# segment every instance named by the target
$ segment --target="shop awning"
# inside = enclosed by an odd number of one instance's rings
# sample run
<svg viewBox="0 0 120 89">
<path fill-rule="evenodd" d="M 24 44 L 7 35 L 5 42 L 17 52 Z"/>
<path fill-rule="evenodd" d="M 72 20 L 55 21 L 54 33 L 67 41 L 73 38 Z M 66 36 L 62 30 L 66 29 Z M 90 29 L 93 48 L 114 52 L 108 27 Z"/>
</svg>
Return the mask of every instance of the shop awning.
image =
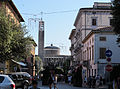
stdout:
<svg viewBox="0 0 120 89">
<path fill-rule="evenodd" d="M 28 65 L 22 62 L 18 62 L 12 59 L 12 63 L 13 62 L 19 65 L 23 66 L 27 66 Z"/>
</svg>

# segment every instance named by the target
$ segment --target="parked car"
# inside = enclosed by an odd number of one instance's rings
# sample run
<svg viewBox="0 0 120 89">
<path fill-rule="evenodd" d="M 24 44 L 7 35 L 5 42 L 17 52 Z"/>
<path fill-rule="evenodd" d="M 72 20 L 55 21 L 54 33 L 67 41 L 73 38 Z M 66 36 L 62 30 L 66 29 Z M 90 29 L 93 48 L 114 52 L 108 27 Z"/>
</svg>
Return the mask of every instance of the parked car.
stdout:
<svg viewBox="0 0 120 89">
<path fill-rule="evenodd" d="M 9 76 L 14 82 L 16 86 L 16 88 L 20 88 L 25 89 L 29 87 L 31 85 L 32 81 L 32 76 L 26 72 L 17 72 L 13 73 L 10 73 L 8 74 Z"/>
<path fill-rule="evenodd" d="M 7 75 L 0 74 L 0 89 L 15 89 L 15 84 L 9 76 Z"/>
</svg>

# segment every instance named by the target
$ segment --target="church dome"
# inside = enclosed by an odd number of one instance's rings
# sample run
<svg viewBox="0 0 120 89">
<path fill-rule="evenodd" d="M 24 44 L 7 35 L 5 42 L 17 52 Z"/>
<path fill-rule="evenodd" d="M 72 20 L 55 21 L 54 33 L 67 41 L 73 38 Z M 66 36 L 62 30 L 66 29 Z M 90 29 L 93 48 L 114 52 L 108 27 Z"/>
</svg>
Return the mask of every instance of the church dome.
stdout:
<svg viewBox="0 0 120 89">
<path fill-rule="evenodd" d="M 61 49 L 59 48 L 55 46 L 54 47 L 52 43 L 51 46 L 48 46 L 44 48 L 47 49 Z"/>
<path fill-rule="evenodd" d="M 45 56 L 49 56 L 60 55 L 60 48 L 59 47 L 53 46 L 53 44 L 50 45 L 52 46 L 48 46 L 44 48 L 44 50 Z"/>
</svg>

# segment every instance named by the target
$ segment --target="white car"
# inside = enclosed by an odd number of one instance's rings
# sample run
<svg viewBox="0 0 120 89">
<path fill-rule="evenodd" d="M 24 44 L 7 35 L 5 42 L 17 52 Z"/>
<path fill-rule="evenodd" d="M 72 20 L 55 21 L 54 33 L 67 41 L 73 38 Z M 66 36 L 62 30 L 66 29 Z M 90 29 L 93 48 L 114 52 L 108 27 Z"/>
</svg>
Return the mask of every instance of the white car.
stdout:
<svg viewBox="0 0 120 89">
<path fill-rule="evenodd" d="M 15 89 L 15 84 L 9 76 L 7 75 L 0 74 L 0 89 Z"/>
</svg>

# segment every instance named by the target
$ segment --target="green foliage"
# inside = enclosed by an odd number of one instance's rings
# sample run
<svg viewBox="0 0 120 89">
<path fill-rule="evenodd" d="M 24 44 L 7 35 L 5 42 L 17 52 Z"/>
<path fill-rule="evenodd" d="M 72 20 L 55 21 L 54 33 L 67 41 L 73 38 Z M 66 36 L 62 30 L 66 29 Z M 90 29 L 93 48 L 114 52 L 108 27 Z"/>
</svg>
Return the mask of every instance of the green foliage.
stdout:
<svg viewBox="0 0 120 89">
<path fill-rule="evenodd" d="M 43 69 L 43 63 L 42 59 L 38 56 L 35 56 L 35 60 L 37 61 L 37 66 L 38 72 L 42 71 Z"/>
<path fill-rule="evenodd" d="M 0 8 L 0 61 L 10 60 L 11 59 L 18 60 L 26 58 L 30 51 L 28 50 L 27 45 L 31 44 L 30 43 L 30 39 L 32 38 L 28 37 L 25 37 L 25 36 L 27 33 L 25 26 L 20 25 L 22 24 L 19 25 L 12 22 L 14 20 L 10 18 L 9 19 L 9 15 L 7 16 L 5 11 L 7 11 L 3 8 Z"/>
<path fill-rule="evenodd" d="M 113 24 L 112 25 L 114 29 L 113 28 L 114 31 L 118 36 L 117 42 L 119 43 L 120 41 L 120 0 L 115 0 L 113 1 L 112 10 L 113 20 Z"/>
</svg>

